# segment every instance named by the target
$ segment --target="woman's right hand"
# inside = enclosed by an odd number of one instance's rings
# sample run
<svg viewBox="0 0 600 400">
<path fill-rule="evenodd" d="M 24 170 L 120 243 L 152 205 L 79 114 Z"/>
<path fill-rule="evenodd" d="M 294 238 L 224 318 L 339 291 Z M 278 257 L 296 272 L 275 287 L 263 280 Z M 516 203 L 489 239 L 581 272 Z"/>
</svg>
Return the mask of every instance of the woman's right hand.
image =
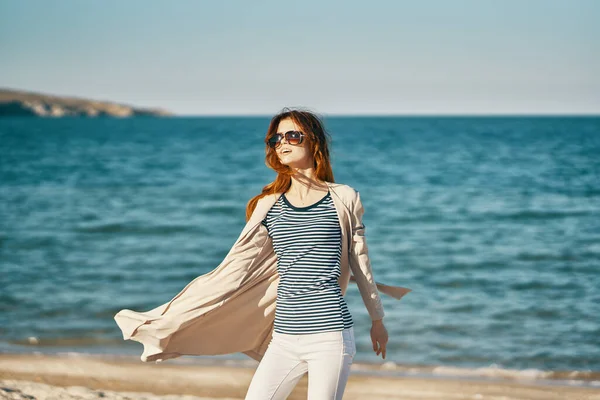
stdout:
<svg viewBox="0 0 600 400">
<path fill-rule="evenodd" d="M 387 342 L 388 342 L 388 333 L 382 319 L 378 320 L 372 321 L 372 325 L 370 333 L 372 342 L 373 348 L 377 355 L 382 354 L 382 358 L 385 359 Z"/>
</svg>

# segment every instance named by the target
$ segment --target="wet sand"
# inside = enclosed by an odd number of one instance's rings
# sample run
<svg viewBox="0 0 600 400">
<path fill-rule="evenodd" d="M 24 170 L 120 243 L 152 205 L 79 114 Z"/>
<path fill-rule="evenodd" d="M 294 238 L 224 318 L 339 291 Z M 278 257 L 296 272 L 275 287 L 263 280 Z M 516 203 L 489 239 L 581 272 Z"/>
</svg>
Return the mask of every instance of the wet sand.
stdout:
<svg viewBox="0 0 600 400">
<path fill-rule="evenodd" d="M 163 362 L 159 363 L 146 363 L 125 358 L 106 356 L 72 355 L 0 354 L 0 399 L 29 400 L 39 399 L 66 400 L 95 399 L 99 398 L 121 400 L 165 399 L 176 400 L 218 399 L 243 399 L 256 365 L 251 366 L 208 365 Z M 381 376 L 369 375 L 352 371 L 343 399 L 367 399 L 371 400 L 390 399 L 414 400 L 419 399 L 435 400 L 439 399 L 542 400 L 564 399 L 575 400 L 600 400 L 600 388 L 482 380 Z M 308 379 L 305 375 L 288 399 L 292 400 L 306 399 Z"/>
</svg>

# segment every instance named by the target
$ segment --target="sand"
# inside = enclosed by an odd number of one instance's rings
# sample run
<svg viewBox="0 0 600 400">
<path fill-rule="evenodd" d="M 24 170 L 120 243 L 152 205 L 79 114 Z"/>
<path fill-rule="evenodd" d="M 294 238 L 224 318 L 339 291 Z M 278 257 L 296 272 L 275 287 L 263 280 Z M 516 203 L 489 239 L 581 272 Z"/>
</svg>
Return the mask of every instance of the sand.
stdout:
<svg viewBox="0 0 600 400">
<path fill-rule="evenodd" d="M 208 399 L 243 399 L 257 364 L 237 364 L 243 366 L 217 365 L 202 365 L 190 363 L 145 363 L 128 358 L 82 355 L 0 354 L 0 398 L 19 400 L 49 399 L 56 400 L 105 399 L 132 400 L 155 399 L 187 400 Z M 343 399 L 394 399 L 413 400 L 420 399 L 435 400 L 439 399 L 514 400 L 549 400 L 558 399 L 581 400 L 600 400 L 600 388 L 538 384 L 534 383 L 479 380 L 381 376 L 352 372 Z M 306 399 L 307 379 L 305 375 L 288 399 Z"/>
</svg>

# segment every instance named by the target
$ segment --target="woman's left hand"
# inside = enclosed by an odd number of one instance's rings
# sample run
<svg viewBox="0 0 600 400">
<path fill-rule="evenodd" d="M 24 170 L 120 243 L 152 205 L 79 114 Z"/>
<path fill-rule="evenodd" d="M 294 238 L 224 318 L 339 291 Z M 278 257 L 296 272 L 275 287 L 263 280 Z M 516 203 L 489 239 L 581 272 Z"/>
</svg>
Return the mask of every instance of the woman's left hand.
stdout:
<svg viewBox="0 0 600 400">
<path fill-rule="evenodd" d="M 383 319 L 372 321 L 372 327 L 370 332 L 373 348 L 377 355 L 382 354 L 383 359 L 385 359 L 386 351 L 386 347 L 388 340 L 388 333 L 386 328 L 383 323 Z"/>
</svg>

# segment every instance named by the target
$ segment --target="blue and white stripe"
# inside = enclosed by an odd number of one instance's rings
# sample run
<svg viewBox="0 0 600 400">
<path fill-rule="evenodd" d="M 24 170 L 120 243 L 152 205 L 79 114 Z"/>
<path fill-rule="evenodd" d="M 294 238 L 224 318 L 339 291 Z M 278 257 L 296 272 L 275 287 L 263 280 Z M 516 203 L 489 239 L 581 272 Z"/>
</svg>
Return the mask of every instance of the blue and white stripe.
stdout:
<svg viewBox="0 0 600 400">
<path fill-rule="evenodd" d="M 294 207 L 283 194 L 271 208 L 262 222 L 266 227 L 273 242 L 274 250 L 277 256 L 277 264 L 280 281 L 278 285 L 274 330 L 279 333 L 302 334 L 341 330 L 353 326 L 353 320 L 339 286 L 341 249 L 341 231 L 337 214 L 330 192 L 317 202 L 307 207 Z"/>
</svg>

